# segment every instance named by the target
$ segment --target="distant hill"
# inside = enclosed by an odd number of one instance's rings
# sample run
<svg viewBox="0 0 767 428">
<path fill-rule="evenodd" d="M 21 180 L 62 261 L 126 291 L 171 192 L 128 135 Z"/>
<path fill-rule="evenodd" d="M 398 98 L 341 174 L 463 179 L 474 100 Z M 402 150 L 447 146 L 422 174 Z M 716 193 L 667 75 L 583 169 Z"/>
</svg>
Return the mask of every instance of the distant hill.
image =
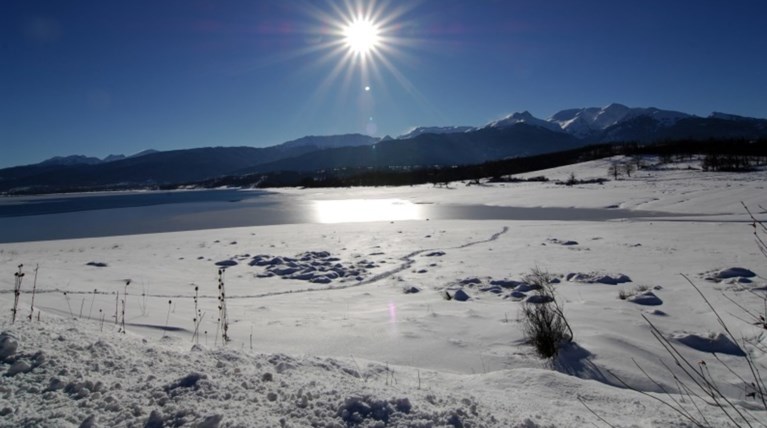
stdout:
<svg viewBox="0 0 767 428">
<path fill-rule="evenodd" d="M 280 144 L 276 146 L 285 149 L 289 149 L 302 147 L 305 148 L 313 148 L 316 150 L 345 147 L 364 146 L 371 145 L 377 143 L 380 139 L 375 137 L 359 134 L 343 134 L 345 135 L 323 136 L 307 136 Z"/>
<path fill-rule="evenodd" d="M 288 148 L 214 147 L 159 152 L 108 162 L 93 164 L 40 164 L 10 168 L 0 170 L 0 191 L 22 190 L 41 191 L 55 191 L 61 188 L 87 188 L 114 185 L 128 186 L 137 185 L 141 186 L 198 181 L 227 174 L 257 164 L 271 162 L 288 157 L 292 157 L 316 150 L 315 146 Z"/>
<path fill-rule="evenodd" d="M 110 156 L 103 160 L 78 155 L 48 160 L 38 164 L 0 169 L 0 192 L 16 191 L 35 192 L 55 192 L 61 189 L 96 188 L 107 186 L 147 186 L 198 181 L 229 174 L 256 165 L 273 162 L 327 148 L 372 144 L 379 139 L 359 134 L 337 136 L 307 137 L 280 145 L 263 148 L 245 147 L 211 147 L 157 152 L 151 149 L 129 157 Z"/>
</svg>

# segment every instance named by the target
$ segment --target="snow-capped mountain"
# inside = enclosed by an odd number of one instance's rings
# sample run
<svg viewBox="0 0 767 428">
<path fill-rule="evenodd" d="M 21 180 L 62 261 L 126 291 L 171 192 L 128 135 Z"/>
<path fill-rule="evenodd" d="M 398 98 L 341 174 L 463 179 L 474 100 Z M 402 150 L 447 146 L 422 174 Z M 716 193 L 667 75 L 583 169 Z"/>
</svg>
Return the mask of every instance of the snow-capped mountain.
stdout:
<svg viewBox="0 0 767 428">
<path fill-rule="evenodd" d="M 559 124 L 534 117 L 531 113 L 525 111 L 520 113 L 519 112 L 509 115 L 502 119 L 490 123 L 485 127 L 499 128 L 503 128 L 519 124 L 524 124 L 544 128 L 552 131 L 559 132 L 563 131 Z"/>
<path fill-rule="evenodd" d="M 476 128 L 468 126 L 446 126 L 442 127 L 436 126 L 429 127 L 416 127 L 408 131 L 408 132 L 397 137 L 397 139 L 408 139 L 413 138 L 419 135 L 426 134 L 448 134 L 469 132 L 475 130 Z"/>
<path fill-rule="evenodd" d="M 565 132 L 580 139 L 595 141 L 599 141 L 617 134 L 622 135 L 629 131 L 621 129 L 620 125 L 626 123 L 629 129 L 637 128 L 636 121 L 645 124 L 649 123 L 653 129 L 670 127 L 682 119 L 694 117 L 685 113 L 654 108 L 631 108 L 621 104 L 614 103 L 604 107 L 594 107 L 562 110 L 547 120 L 537 118 L 527 111 L 514 113 L 503 118 L 489 123 L 483 128 L 504 128 L 520 124 L 534 126 L 557 132 Z M 647 129 L 642 131 L 647 134 Z"/>
<path fill-rule="evenodd" d="M 631 108 L 620 104 L 614 103 L 602 108 L 596 107 L 563 110 L 550 117 L 549 122 L 558 124 L 564 131 L 581 138 L 591 137 L 625 121 L 640 117 L 648 117 L 653 119 L 663 126 L 669 126 L 681 119 L 693 117 L 685 113 L 654 108 Z"/>
</svg>

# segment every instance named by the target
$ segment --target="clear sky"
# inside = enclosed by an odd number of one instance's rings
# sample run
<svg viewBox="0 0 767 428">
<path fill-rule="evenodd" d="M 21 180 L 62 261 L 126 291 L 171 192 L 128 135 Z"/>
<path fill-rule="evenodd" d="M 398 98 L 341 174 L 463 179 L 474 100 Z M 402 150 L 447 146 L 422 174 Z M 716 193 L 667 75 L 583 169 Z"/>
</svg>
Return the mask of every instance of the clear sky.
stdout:
<svg viewBox="0 0 767 428">
<path fill-rule="evenodd" d="M 715 111 L 767 118 L 767 0 L 624 0 L 534 1 L 496 0 L 308 1 L 274 0 L 123 0 L 6 0 L 0 1 L 0 167 L 38 162 L 51 156 L 77 154 L 101 157 L 111 154 L 132 154 L 148 148 L 163 150 L 208 146 L 267 146 L 308 135 L 363 133 L 396 136 L 415 126 L 479 125 L 524 109 L 543 119 L 565 108 L 620 104 L 678 110 L 703 116 Z M 377 27 L 375 46 L 368 52 L 351 51 L 343 28 L 356 18 L 366 18 Z"/>
</svg>

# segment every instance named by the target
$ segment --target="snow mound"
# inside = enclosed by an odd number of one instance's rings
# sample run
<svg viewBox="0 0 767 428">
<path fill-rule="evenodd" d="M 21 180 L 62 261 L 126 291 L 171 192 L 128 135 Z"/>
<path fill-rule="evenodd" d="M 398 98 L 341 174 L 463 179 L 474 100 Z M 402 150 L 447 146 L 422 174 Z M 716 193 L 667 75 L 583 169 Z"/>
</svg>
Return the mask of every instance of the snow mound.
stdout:
<svg viewBox="0 0 767 428">
<path fill-rule="evenodd" d="M 721 282 L 727 280 L 740 280 L 737 282 L 750 282 L 749 278 L 755 277 L 757 275 L 752 271 L 742 267 L 729 267 L 721 270 L 704 273 L 703 275 L 707 280 L 715 282 Z M 739 281 L 744 280 L 746 281 Z"/>
<path fill-rule="evenodd" d="M 615 285 L 628 282 L 631 282 L 631 278 L 624 274 L 610 274 L 595 272 L 588 273 L 570 273 L 565 276 L 566 280 L 570 282 L 575 282 L 593 284 L 598 283 L 600 284 Z"/>
<path fill-rule="evenodd" d="M 718 332 L 716 335 L 706 337 L 694 334 L 685 334 L 673 336 L 675 340 L 694 349 L 702 352 L 726 354 L 738 356 L 745 356 L 744 351 L 726 335 Z"/>
<path fill-rule="evenodd" d="M 663 302 L 660 298 L 651 291 L 647 291 L 628 297 L 627 300 L 633 303 L 646 306 L 657 306 L 662 304 Z"/>
</svg>

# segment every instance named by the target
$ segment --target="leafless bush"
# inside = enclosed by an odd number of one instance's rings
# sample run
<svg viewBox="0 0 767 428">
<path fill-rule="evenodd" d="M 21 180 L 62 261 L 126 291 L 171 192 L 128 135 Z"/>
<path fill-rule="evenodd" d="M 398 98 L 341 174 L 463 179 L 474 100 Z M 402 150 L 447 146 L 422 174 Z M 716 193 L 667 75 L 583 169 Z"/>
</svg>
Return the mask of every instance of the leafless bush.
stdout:
<svg viewBox="0 0 767 428">
<path fill-rule="evenodd" d="M 552 275 L 535 267 L 525 278 L 525 282 L 537 288 L 536 292 L 538 297 L 532 302 L 528 301 L 523 304 L 523 330 L 530 343 L 534 346 L 538 355 L 543 358 L 550 359 L 557 355 L 560 347 L 563 343 L 572 341 L 573 337 L 572 330 L 564 315 L 562 305 L 557 301 L 555 291 L 552 285 Z"/>
</svg>

